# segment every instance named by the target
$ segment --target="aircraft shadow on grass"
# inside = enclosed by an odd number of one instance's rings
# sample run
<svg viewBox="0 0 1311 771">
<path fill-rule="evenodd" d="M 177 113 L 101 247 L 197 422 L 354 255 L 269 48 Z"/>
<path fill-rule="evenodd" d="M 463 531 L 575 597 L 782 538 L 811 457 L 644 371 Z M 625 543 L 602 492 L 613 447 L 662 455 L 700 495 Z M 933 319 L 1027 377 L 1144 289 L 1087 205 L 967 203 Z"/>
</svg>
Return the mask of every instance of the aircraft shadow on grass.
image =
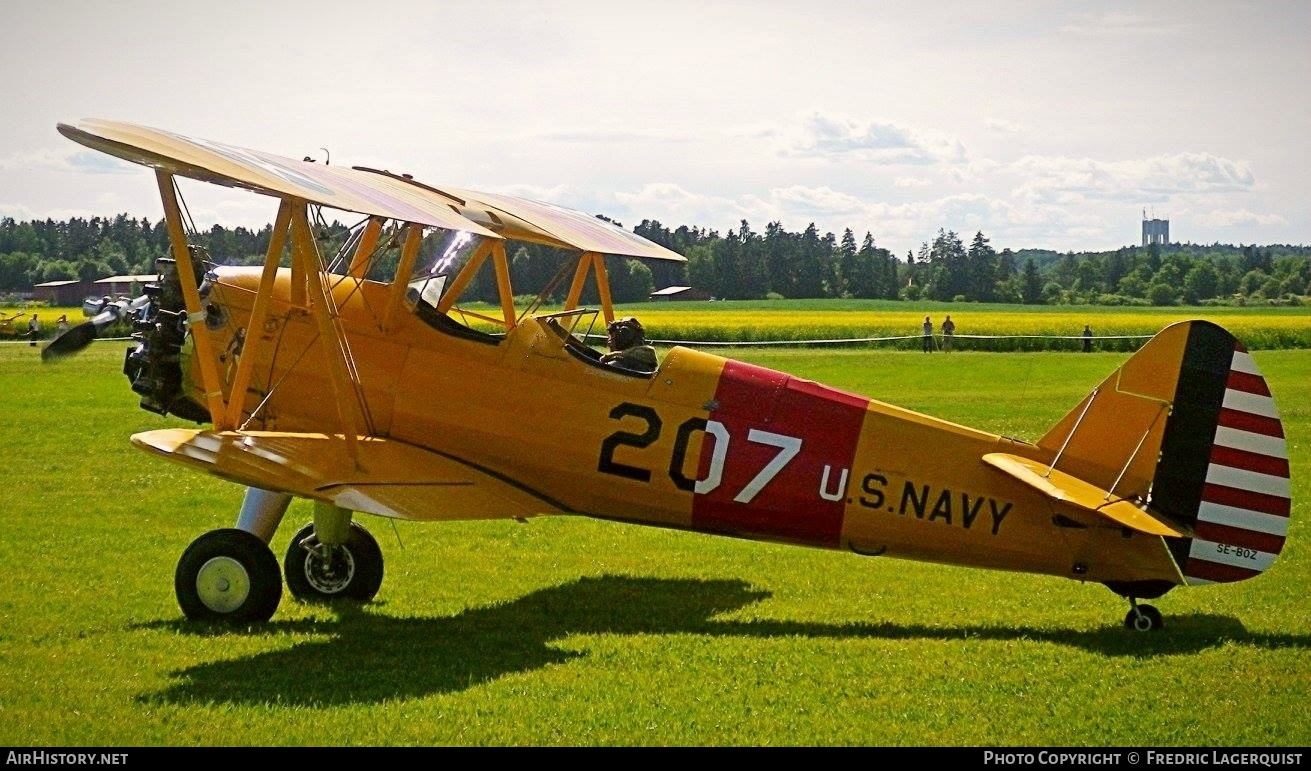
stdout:
<svg viewBox="0 0 1311 771">
<path fill-rule="evenodd" d="M 1159 634 L 1134 633 L 1117 624 L 1090 631 L 971 625 L 828 623 L 776 621 L 718 621 L 714 617 L 768 598 L 770 594 L 737 580 L 693 580 L 608 576 L 584 579 L 534 592 L 506 604 L 468 609 L 451 617 L 403 618 L 379 615 L 358 607 L 340 606 L 336 620 L 275 622 L 244 628 L 253 635 L 326 634 L 329 638 L 303 641 L 284 649 L 200 664 L 173 673 L 176 683 L 163 690 L 137 697 L 142 702 L 275 704 L 317 706 L 371 703 L 461 691 L 505 676 L 568 662 L 585 654 L 555 648 L 551 642 L 576 634 L 694 634 L 721 637 L 770 638 L 1035 640 L 1067 645 L 1111 656 L 1149 657 L 1192 653 L 1228 642 L 1271 648 L 1311 647 L 1311 636 L 1251 634 L 1235 618 L 1205 614 L 1170 616 L 1168 629 Z M 203 625 L 180 621 L 156 621 L 142 627 L 216 636 L 233 634 L 232 627 Z"/>
</svg>

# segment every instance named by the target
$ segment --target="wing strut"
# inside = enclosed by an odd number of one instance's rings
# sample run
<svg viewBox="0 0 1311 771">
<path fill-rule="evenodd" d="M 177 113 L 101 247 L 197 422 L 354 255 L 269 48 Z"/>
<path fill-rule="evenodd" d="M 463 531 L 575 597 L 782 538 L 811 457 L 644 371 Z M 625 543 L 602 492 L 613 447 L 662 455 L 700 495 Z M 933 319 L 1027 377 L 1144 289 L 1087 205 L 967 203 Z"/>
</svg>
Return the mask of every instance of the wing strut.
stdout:
<svg viewBox="0 0 1311 771">
<path fill-rule="evenodd" d="M 604 263 L 604 255 L 597 252 L 585 252 L 580 255 L 578 264 L 564 306 L 564 310 L 572 310 L 578 307 L 582 291 L 590 268 L 595 269 L 598 294 L 600 298 L 603 316 L 607 324 L 614 320 L 614 314 L 607 273 Z"/>
<path fill-rule="evenodd" d="M 509 270 L 509 262 L 506 255 L 503 241 L 495 241 L 492 245 L 495 272 L 502 309 L 503 316 L 507 329 L 513 329 L 517 321 L 514 306 Z"/>
<path fill-rule="evenodd" d="M 156 177 L 166 218 L 167 228 L 188 315 L 188 327 L 193 337 L 200 370 L 205 399 L 212 423 L 219 429 L 231 428 L 225 424 L 225 406 L 213 347 L 195 279 L 195 273 L 183 225 L 172 174 L 163 170 L 156 170 Z"/>
<path fill-rule="evenodd" d="M 364 279 L 370 265 L 370 261 L 377 246 L 383 227 L 383 221 L 381 217 L 371 216 L 367 223 L 359 241 L 348 270 L 348 275 L 353 278 Z"/>
<path fill-rule="evenodd" d="M 437 302 L 437 311 L 446 315 L 482 266 L 492 249 L 491 240 L 483 239 L 465 265 L 445 289 Z"/>
<path fill-rule="evenodd" d="M 393 329 L 399 314 L 414 268 L 422 242 L 423 230 L 422 226 L 416 223 L 409 223 L 406 227 L 406 237 L 396 272 L 383 321 L 383 329 L 389 331 Z"/>
<path fill-rule="evenodd" d="M 484 319 L 490 322 L 501 323 L 507 330 L 515 328 L 517 321 L 514 306 L 514 299 L 510 281 L 509 264 L 503 241 L 495 241 L 483 239 L 468 261 L 444 291 L 436 306 L 439 313 L 448 314 L 453 307 L 462 314 Z M 489 256 L 493 259 L 493 268 L 501 306 L 502 318 L 499 322 L 495 319 L 455 308 L 455 304 L 473 278 L 479 272 Z"/>
<path fill-rule="evenodd" d="M 272 231 L 259 287 L 255 297 L 243 346 L 229 395 L 228 411 L 225 430 L 240 427 L 247 391 L 256 359 L 255 348 L 262 343 L 262 336 L 258 331 L 265 322 L 291 217 L 291 205 L 288 199 L 282 198 Z"/>
<path fill-rule="evenodd" d="M 307 203 L 297 199 L 292 203 L 291 232 L 293 247 L 293 260 L 300 263 L 302 274 L 306 280 L 310 311 L 318 326 L 320 336 L 324 344 L 340 419 L 350 458 L 358 464 L 358 436 L 362 425 L 366 432 L 372 434 L 359 380 L 344 332 L 336 319 L 336 308 L 324 287 L 322 264 L 307 220 Z"/>
</svg>

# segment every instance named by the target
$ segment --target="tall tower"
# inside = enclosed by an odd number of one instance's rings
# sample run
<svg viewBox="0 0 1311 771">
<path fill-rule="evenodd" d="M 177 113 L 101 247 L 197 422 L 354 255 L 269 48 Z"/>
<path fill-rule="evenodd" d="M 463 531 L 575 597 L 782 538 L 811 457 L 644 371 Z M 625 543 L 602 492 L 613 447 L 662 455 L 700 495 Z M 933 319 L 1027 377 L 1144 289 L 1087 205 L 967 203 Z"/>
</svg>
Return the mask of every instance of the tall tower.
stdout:
<svg viewBox="0 0 1311 771">
<path fill-rule="evenodd" d="M 1142 223 L 1142 245 L 1147 246 L 1153 243 L 1163 245 L 1170 243 L 1169 232 L 1169 219 L 1148 219 L 1146 210 L 1144 208 Z"/>
</svg>

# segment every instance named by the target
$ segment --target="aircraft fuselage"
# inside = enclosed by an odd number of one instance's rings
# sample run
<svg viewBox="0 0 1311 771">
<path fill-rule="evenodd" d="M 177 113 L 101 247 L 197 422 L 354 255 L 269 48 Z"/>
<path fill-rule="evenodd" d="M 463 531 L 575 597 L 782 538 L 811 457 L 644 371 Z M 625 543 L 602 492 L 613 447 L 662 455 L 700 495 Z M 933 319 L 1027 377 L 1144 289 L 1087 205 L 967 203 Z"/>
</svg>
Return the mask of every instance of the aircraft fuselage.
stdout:
<svg viewBox="0 0 1311 771">
<path fill-rule="evenodd" d="M 878 555 L 1048 574 L 1093 581 L 1177 581 L 1178 574 L 1161 539 L 1126 530 L 1041 496 L 981 461 L 983 454 L 1001 452 L 1036 460 L 1050 460 L 1049 452 L 1029 443 L 982 432 L 764 368 L 677 346 L 668 352 L 654 376 L 640 377 L 616 371 L 588 358 L 545 323 L 528 317 L 502 337 L 456 336 L 404 312 L 384 330 L 378 318 L 388 286 L 347 280 L 334 289 L 340 320 L 366 398 L 370 433 L 433 450 L 512 480 L 565 511 L 607 519 Z M 264 336 L 246 404 L 251 429 L 317 432 L 335 424 L 336 404 L 321 338 L 308 315 L 289 304 L 284 275 L 265 319 L 250 321 L 257 270 L 224 269 L 208 301 L 225 309 L 222 326 L 211 324 L 230 382 L 241 337 Z"/>
</svg>

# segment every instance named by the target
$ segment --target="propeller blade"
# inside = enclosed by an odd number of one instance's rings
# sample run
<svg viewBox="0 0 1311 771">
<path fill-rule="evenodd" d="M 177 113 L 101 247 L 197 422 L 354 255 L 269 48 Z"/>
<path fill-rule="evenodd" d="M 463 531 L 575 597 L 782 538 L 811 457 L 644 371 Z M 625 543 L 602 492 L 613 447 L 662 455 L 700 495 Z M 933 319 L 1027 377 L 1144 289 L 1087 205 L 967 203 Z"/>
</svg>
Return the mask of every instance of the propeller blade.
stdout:
<svg viewBox="0 0 1311 771">
<path fill-rule="evenodd" d="M 128 302 L 123 309 L 124 314 L 134 313 L 146 307 L 151 301 L 151 297 L 147 295 L 142 295 Z"/>
<path fill-rule="evenodd" d="M 116 321 L 147 306 L 151 299 L 144 295 L 129 302 L 124 300 L 109 304 L 105 309 L 89 320 L 71 328 L 54 339 L 42 350 L 42 359 L 46 362 L 78 353 L 96 339 L 102 329 Z"/>
<path fill-rule="evenodd" d="M 81 323 L 71 328 L 54 339 L 42 349 L 41 356 L 43 361 L 47 362 L 72 355 L 82 350 L 97 338 L 99 329 L 94 320 Z"/>
<path fill-rule="evenodd" d="M 96 315 L 86 322 L 94 325 L 97 329 L 102 328 L 118 319 L 121 314 L 119 308 L 111 305 L 105 310 Z"/>
</svg>

